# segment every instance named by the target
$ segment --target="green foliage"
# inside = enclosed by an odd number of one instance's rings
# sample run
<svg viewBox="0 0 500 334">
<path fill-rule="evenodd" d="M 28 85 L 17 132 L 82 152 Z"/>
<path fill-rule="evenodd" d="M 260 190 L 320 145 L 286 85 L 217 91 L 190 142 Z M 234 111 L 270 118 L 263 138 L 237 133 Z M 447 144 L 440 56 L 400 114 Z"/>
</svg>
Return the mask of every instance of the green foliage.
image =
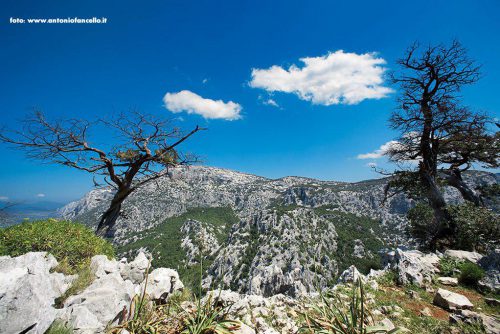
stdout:
<svg viewBox="0 0 500 334">
<path fill-rule="evenodd" d="M 117 151 L 115 155 L 117 159 L 121 162 L 132 162 L 136 160 L 140 155 L 140 151 L 138 150 L 128 149 L 124 151 Z"/>
<path fill-rule="evenodd" d="M 90 267 L 89 261 L 85 262 L 87 263 L 81 265 L 76 273 L 77 275 L 76 279 L 73 280 L 70 287 L 64 292 L 64 294 L 59 297 L 55 300 L 55 305 L 58 307 L 62 307 L 66 299 L 70 296 L 75 295 L 81 292 L 90 285 L 94 281 L 95 277 L 95 273 Z"/>
<path fill-rule="evenodd" d="M 239 322 L 228 319 L 228 308 L 224 307 L 220 307 L 218 301 L 213 299 L 213 295 L 209 295 L 203 303 L 200 298 L 196 303 L 191 302 L 193 296 L 188 290 L 175 293 L 169 297 L 165 304 L 157 304 L 149 298 L 146 292 L 148 281 L 148 273 L 145 279 L 145 284 L 143 290 L 140 295 L 135 295 L 132 299 L 127 312 L 126 310 L 118 316 L 118 325 L 107 329 L 108 334 L 118 334 L 126 331 L 132 334 L 155 334 L 160 333 L 185 334 L 230 334 L 241 327 Z M 184 306 L 183 302 L 187 302 L 188 306 Z"/>
<path fill-rule="evenodd" d="M 464 263 L 460 265 L 460 269 L 459 282 L 462 284 L 476 287 L 478 282 L 484 277 L 485 273 L 483 269 L 476 264 L 469 261 L 465 261 Z"/>
<path fill-rule="evenodd" d="M 445 257 L 440 260 L 439 267 L 441 275 L 445 276 L 454 277 L 452 276 L 458 277 L 458 279 L 461 284 L 473 287 L 477 287 L 477 282 L 484 277 L 485 273 L 481 267 L 476 264 L 466 260 L 462 260 L 449 257 Z"/>
<path fill-rule="evenodd" d="M 51 253 L 61 264 L 59 269 L 67 273 L 73 273 L 79 270 L 80 267 L 85 266 L 91 257 L 98 254 L 103 254 L 109 257 L 114 257 L 114 253 L 113 246 L 107 241 L 95 235 L 93 231 L 84 225 L 67 221 L 59 221 L 52 219 L 42 221 L 26 222 L 0 230 L 0 255 L 18 256 L 30 252 L 43 251 Z"/>
<path fill-rule="evenodd" d="M 395 270 L 388 270 L 381 276 L 377 279 L 377 282 L 382 285 L 385 286 L 395 286 L 397 283 L 397 274 Z"/>
<path fill-rule="evenodd" d="M 443 276 L 451 277 L 456 276 L 455 274 L 456 270 L 460 270 L 460 268 L 464 262 L 463 260 L 460 260 L 456 258 L 448 257 L 443 257 L 442 259 L 441 257 L 439 264 L 440 274 Z"/>
<path fill-rule="evenodd" d="M 496 212 L 498 212 L 500 208 L 500 184 L 496 183 L 494 184 L 481 186 L 477 189 L 480 193 L 484 202 L 487 206 L 491 208 L 495 208 Z"/>
<path fill-rule="evenodd" d="M 322 217 L 327 219 L 334 224 L 337 235 L 337 251 L 333 254 L 325 254 L 338 261 L 339 268 L 339 272 L 343 271 L 353 264 L 356 264 L 357 269 L 366 275 L 372 269 L 381 269 L 379 251 L 384 245 L 380 238 L 384 233 L 379 222 L 370 218 L 336 211 L 325 213 L 321 207 L 316 209 L 318 214 L 323 213 Z M 356 239 L 362 241 L 366 252 L 370 252 L 372 257 L 357 258 L 353 253 Z"/>
<path fill-rule="evenodd" d="M 425 198 L 425 190 L 421 182 L 418 172 L 410 171 L 396 171 L 388 183 L 386 190 L 388 193 L 392 190 L 393 191 L 403 191 L 410 198 L 416 200 L 420 200 Z"/>
<path fill-rule="evenodd" d="M 387 333 L 396 333 L 400 330 L 397 328 L 391 330 L 382 326 L 372 326 L 373 321 L 370 312 L 367 307 L 364 287 L 362 282 L 359 280 L 353 286 L 348 306 L 338 294 L 325 293 L 327 294 L 320 293 L 320 301 L 313 301 L 306 306 L 306 310 L 303 314 L 305 323 L 300 329 L 301 333 L 334 334 L 364 334 Z"/>
<path fill-rule="evenodd" d="M 184 321 L 184 329 L 180 334 L 228 334 L 232 333 L 240 328 L 239 322 L 228 319 L 228 314 L 229 308 L 218 306 L 217 298 L 214 299 L 213 294 L 209 294 L 205 302 L 198 301 L 196 311 L 188 314 Z"/>
<path fill-rule="evenodd" d="M 219 243 L 223 244 L 225 243 L 231 226 L 239 221 L 231 208 L 223 207 L 218 208 L 192 208 L 187 210 L 187 212 L 179 216 L 166 219 L 163 223 L 155 227 L 137 234 L 138 240 L 118 247 L 117 253 L 123 256 L 142 247 L 147 249 L 152 252 L 153 256 L 152 268 L 164 267 L 176 269 L 185 285 L 198 294 L 199 284 L 199 280 L 200 264 L 190 265 L 186 265 L 186 254 L 181 245 L 183 235 L 181 231 L 181 227 L 187 220 L 191 219 L 199 221 L 213 226 Z M 203 259 L 203 268 L 208 268 L 214 260 L 210 257 L 207 257 Z"/>
<path fill-rule="evenodd" d="M 500 238 L 500 224 L 499 215 L 484 207 L 478 207 L 468 202 L 463 204 L 450 206 L 449 211 L 457 227 L 457 232 L 455 236 L 455 243 L 454 248 L 466 250 L 476 250 L 482 252 L 488 252 Z"/>
<path fill-rule="evenodd" d="M 419 203 L 408 211 L 407 216 L 409 220 L 408 229 L 408 234 L 414 238 L 425 248 L 430 247 L 430 243 L 434 236 L 437 230 L 437 227 L 435 223 L 433 210 L 430 207 L 430 206 L 424 203 Z"/>
<path fill-rule="evenodd" d="M 53 322 L 49 328 L 45 333 L 46 334 L 71 334 L 73 333 L 73 329 L 61 321 L 57 320 Z"/>
<path fill-rule="evenodd" d="M 468 202 L 458 205 L 451 205 L 447 207 L 456 230 L 449 241 L 451 248 L 473 251 L 472 250 L 488 252 L 500 238 L 500 224 L 498 214 L 484 207 L 479 207 Z M 431 247 L 431 242 L 434 238 L 438 230 L 432 209 L 426 203 L 420 203 L 408 211 L 409 225 L 408 233 L 413 237 L 425 248 Z"/>
</svg>

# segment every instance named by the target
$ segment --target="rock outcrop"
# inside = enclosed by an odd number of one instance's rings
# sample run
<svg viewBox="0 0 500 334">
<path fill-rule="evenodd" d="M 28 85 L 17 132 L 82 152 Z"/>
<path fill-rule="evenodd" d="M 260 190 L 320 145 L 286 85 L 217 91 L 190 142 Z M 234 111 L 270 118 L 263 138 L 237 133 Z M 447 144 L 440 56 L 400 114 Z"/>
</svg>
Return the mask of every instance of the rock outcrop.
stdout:
<svg viewBox="0 0 500 334">
<path fill-rule="evenodd" d="M 488 290 L 496 293 L 500 292 L 500 249 L 496 249 L 486 256 L 481 259 L 478 263 L 485 271 L 485 277 L 479 282 L 479 286 L 484 290 Z"/>
<path fill-rule="evenodd" d="M 204 251 L 211 259 L 204 285 L 208 289 L 217 288 L 222 281 L 223 288 L 231 288 L 241 293 L 271 295 L 281 293 L 296 296 L 314 289 L 316 280 L 321 287 L 337 279 L 339 273 L 355 263 L 362 272 L 367 271 L 371 263 L 378 263 L 378 252 L 386 245 L 412 246 L 412 242 L 404 233 L 407 222 L 406 212 L 414 205 L 413 201 L 400 194 L 388 199 L 386 205 L 381 205 L 384 199 L 384 189 L 389 179 L 369 180 L 355 183 L 324 181 L 301 177 L 286 177 L 275 180 L 224 169 L 200 166 L 185 168 L 171 168 L 169 176 L 135 190 L 122 205 L 123 213 L 117 221 L 114 243 L 125 248 L 119 255 L 129 258 L 142 246 L 150 252 L 158 252 L 157 244 L 169 242 L 169 249 L 179 249 L 179 256 L 173 259 L 169 250 L 154 256 L 165 261 L 159 266 L 183 266 L 187 270 L 198 265 L 200 250 L 199 238 L 203 240 Z M 95 224 L 109 202 L 110 190 L 94 190 L 78 201 L 70 204 L 60 211 L 63 217 Z M 494 174 L 482 172 L 464 173 L 465 180 L 472 186 L 497 183 Z M 456 203 L 460 195 L 453 189 L 446 189 L 445 196 L 450 203 Z M 178 235 L 179 245 L 172 245 L 171 233 Z M 200 215 L 206 209 L 213 209 L 211 218 Z M 165 226 L 175 220 L 175 231 Z M 235 218 L 228 222 L 223 219 L 228 214 Z"/>
<path fill-rule="evenodd" d="M 358 281 L 359 280 L 363 281 L 361 282 L 366 282 L 367 278 L 357 270 L 356 266 L 352 265 L 341 274 L 338 280 L 338 283 L 353 283 Z"/>
<path fill-rule="evenodd" d="M 472 309 L 473 305 L 467 297 L 457 293 L 443 289 L 438 289 L 433 300 L 434 304 L 443 308 L 451 311 L 455 310 L 459 310 Z"/>
<path fill-rule="evenodd" d="M 54 308 L 55 300 L 62 296 L 76 278 L 75 276 L 68 276 L 52 271 L 59 264 L 51 254 L 41 252 L 27 254 L 17 257 L 0 257 L 0 333 L 17 333 L 22 332 L 43 334 L 56 319 L 72 327 L 75 333 L 102 333 L 105 327 L 115 319 L 120 312 L 127 311 L 133 297 L 144 290 L 146 273 L 149 263 L 145 254 L 141 253 L 132 262 L 111 260 L 101 255 L 94 256 L 91 260 L 91 267 L 94 277 L 93 282 L 82 291 L 69 297 L 65 300 L 62 308 Z M 164 300 L 172 293 L 184 287 L 177 273 L 174 269 L 158 268 L 149 273 L 146 291 L 152 299 Z"/>
<path fill-rule="evenodd" d="M 457 286 L 458 284 L 458 279 L 453 277 L 440 277 L 436 280 L 438 280 L 438 282 L 444 285 L 453 286 Z"/>
<path fill-rule="evenodd" d="M 475 252 L 466 251 L 460 250 L 450 250 L 450 249 L 445 251 L 444 256 L 453 258 L 461 260 L 466 260 L 471 262 L 476 263 L 483 258 L 483 255 L 479 253 Z"/>
<path fill-rule="evenodd" d="M 396 271 L 398 284 L 405 285 L 414 284 L 418 286 L 423 286 L 432 279 L 432 275 L 439 272 L 437 266 L 439 262 L 439 257 L 434 254 L 425 254 L 417 250 L 405 251 L 398 249 L 393 254 L 389 254 L 386 258 L 387 265 L 392 269 Z"/>
<path fill-rule="evenodd" d="M 252 328 L 248 329 L 246 325 L 244 328 L 250 333 L 277 334 L 284 333 L 296 333 L 299 328 L 296 322 L 298 314 L 292 309 L 300 304 L 300 300 L 291 298 L 287 296 L 280 294 L 269 297 L 264 297 L 260 295 L 251 295 L 241 294 L 228 290 L 216 290 L 208 292 L 203 301 L 205 302 L 209 297 L 218 301 L 220 305 L 228 307 L 230 317 L 240 321 L 244 324 L 251 324 Z"/>
<path fill-rule="evenodd" d="M 6 256 L 0 257 L 0 333 L 19 333 L 26 330 L 30 333 L 44 333 L 60 312 L 53 307 L 54 300 L 66 291 L 74 278 L 58 273 L 51 272 L 58 264 L 57 260 L 51 255 L 44 252 L 33 252 L 14 258 Z"/>
</svg>

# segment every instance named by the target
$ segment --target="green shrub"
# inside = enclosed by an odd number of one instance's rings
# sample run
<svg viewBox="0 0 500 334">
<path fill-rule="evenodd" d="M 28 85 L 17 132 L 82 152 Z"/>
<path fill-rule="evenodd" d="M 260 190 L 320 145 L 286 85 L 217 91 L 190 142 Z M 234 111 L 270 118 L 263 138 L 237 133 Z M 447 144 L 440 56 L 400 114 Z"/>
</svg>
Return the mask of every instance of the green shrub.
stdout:
<svg viewBox="0 0 500 334">
<path fill-rule="evenodd" d="M 77 274 L 76 278 L 72 281 L 70 286 L 62 295 L 55 299 L 55 304 L 56 308 L 62 308 L 66 299 L 70 296 L 75 295 L 81 292 L 85 289 L 92 284 L 95 278 L 95 273 L 86 260 L 77 270 L 64 271 Z"/>
<path fill-rule="evenodd" d="M 467 261 L 460 265 L 460 269 L 459 282 L 462 284 L 472 286 L 477 286 L 478 281 L 484 277 L 485 273 L 483 269 L 478 266 L 478 265 L 468 261 Z"/>
<path fill-rule="evenodd" d="M 455 232 L 447 241 L 448 247 L 471 251 L 487 252 L 493 248 L 495 244 L 500 238 L 500 227 L 498 214 L 484 207 L 476 207 L 471 202 L 458 205 L 450 205 L 447 208 L 451 218 L 451 222 L 455 228 Z M 409 220 L 408 231 L 410 236 L 414 238 L 425 248 L 432 248 L 439 230 L 434 218 L 434 214 L 430 206 L 424 203 L 419 203 L 413 208 L 409 210 L 407 215 Z"/>
<path fill-rule="evenodd" d="M 437 232 L 437 227 L 435 223 L 433 210 L 430 207 L 430 206 L 424 203 L 419 203 L 408 211 L 407 215 L 409 222 L 407 231 L 410 236 L 414 238 L 425 248 L 431 247 L 430 243 L 434 236 Z"/>
<path fill-rule="evenodd" d="M 464 262 L 463 260 L 455 259 L 457 258 L 448 257 L 444 257 L 440 259 L 439 265 L 440 273 L 442 276 L 446 276 L 450 277 L 454 276 L 456 269 L 460 270 L 460 268 Z"/>
<path fill-rule="evenodd" d="M 51 253 L 60 263 L 60 270 L 67 273 L 73 273 L 77 271 L 84 265 L 88 264 L 88 260 L 93 256 L 99 254 L 107 255 L 109 257 L 114 257 L 114 253 L 113 246 L 107 241 L 95 235 L 93 231 L 84 225 L 66 221 L 59 221 L 52 219 L 41 221 L 27 222 L 0 230 L 0 255 L 18 256 L 29 252 L 44 251 Z"/>
<path fill-rule="evenodd" d="M 377 279 L 377 282 L 384 286 L 393 286 L 397 284 L 397 274 L 395 270 L 389 270 L 386 272 L 381 276 Z"/>
<path fill-rule="evenodd" d="M 46 334 L 71 334 L 73 333 L 73 329 L 72 328 L 61 321 L 59 321 L 57 320 L 53 322 L 49 328 L 45 333 Z"/>
<path fill-rule="evenodd" d="M 320 292 L 320 296 L 319 300 L 309 300 L 304 306 L 305 311 L 300 312 L 304 320 L 298 333 L 325 334 L 382 334 L 397 333 L 399 329 L 395 328 L 392 329 L 383 325 L 377 326 L 373 325 L 373 318 L 367 304 L 365 289 L 360 279 L 353 285 L 348 301 L 345 301 L 340 294 L 331 292 Z"/>
<path fill-rule="evenodd" d="M 448 207 L 453 220 L 457 227 L 457 231 L 454 242 L 454 248 L 473 251 L 487 252 L 493 248 L 495 243 L 500 239 L 500 230 L 499 215 L 486 208 L 474 206 L 472 203 L 466 203 L 459 205 L 453 205 Z"/>
</svg>

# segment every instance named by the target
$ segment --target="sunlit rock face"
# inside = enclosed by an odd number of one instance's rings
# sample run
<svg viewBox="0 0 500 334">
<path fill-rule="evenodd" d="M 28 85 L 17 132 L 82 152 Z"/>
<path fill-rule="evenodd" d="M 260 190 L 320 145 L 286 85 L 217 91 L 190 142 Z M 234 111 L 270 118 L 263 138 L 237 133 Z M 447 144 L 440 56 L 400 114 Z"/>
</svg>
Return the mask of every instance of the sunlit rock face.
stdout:
<svg viewBox="0 0 500 334">
<path fill-rule="evenodd" d="M 390 198 L 383 204 L 384 190 L 387 178 L 351 183 L 319 180 L 300 177 L 286 177 L 276 180 L 219 168 L 192 166 L 172 169 L 169 176 L 138 189 L 124 202 L 121 216 L 118 221 L 114 242 L 118 245 L 121 256 L 134 257 L 138 249 L 147 249 L 158 259 L 156 265 L 178 269 L 195 268 L 203 257 L 204 272 L 203 285 L 206 289 L 223 287 L 241 292 L 269 296 L 279 293 L 295 296 L 336 281 L 341 272 L 354 264 L 365 274 L 380 263 L 379 251 L 386 247 L 411 245 L 405 234 L 406 221 L 405 214 L 415 203 L 401 194 Z M 94 226 L 109 202 L 112 192 L 108 189 L 90 191 L 85 197 L 64 207 L 61 211 L 62 216 Z M 483 172 L 466 173 L 466 180 L 474 187 L 497 182 L 495 174 Z M 446 189 L 446 197 L 455 202 L 459 201 L 459 194 L 451 189 Z"/>
</svg>

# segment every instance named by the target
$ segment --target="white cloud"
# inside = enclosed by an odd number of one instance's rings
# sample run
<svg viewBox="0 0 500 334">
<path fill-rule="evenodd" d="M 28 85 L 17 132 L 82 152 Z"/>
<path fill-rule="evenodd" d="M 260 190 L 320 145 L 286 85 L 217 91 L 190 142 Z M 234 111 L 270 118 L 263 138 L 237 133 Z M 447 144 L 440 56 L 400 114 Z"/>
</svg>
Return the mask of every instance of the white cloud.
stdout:
<svg viewBox="0 0 500 334">
<path fill-rule="evenodd" d="M 5 196 L 0 196 L 0 201 L 8 201 L 9 199 L 9 197 Z"/>
<path fill-rule="evenodd" d="M 279 107 L 278 103 L 274 100 L 270 98 L 263 102 L 266 105 L 272 106 L 274 107 L 278 107 L 279 109 Z"/>
<path fill-rule="evenodd" d="M 393 90 L 383 86 L 383 75 L 386 69 L 382 66 L 386 63 L 383 58 L 379 58 L 375 53 L 358 54 L 354 53 L 346 53 L 341 50 L 319 57 L 306 57 L 299 60 L 305 64 L 302 68 L 292 64 L 288 69 L 275 65 L 267 69 L 252 69 L 251 87 L 264 89 L 269 92 L 277 92 L 293 93 L 299 96 L 299 98 L 319 105 L 348 104 L 356 104 L 366 99 L 379 99 L 387 96 Z"/>
<path fill-rule="evenodd" d="M 390 149 L 396 147 L 396 145 L 400 145 L 401 144 L 397 141 L 392 140 L 382 145 L 376 150 L 372 152 L 363 154 L 359 154 L 356 159 L 377 159 L 382 157 L 387 154 Z"/>
<path fill-rule="evenodd" d="M 37 195 L 36 193 L 36 197 L 40 198 L 44 198 L 46 195 L 42 193 L 38 193 Z"/>
<path fill-rule="evenodd" d="M 207 119 L 215 119 L 236 120 L 241 118 L 240 111 L 241 113 L 242 108 L 239 104 L 231 101 L 227 102 L 220 100 L 215 100 L 204 98 L 188 90 L 184 90 L 176 93 L 167 93 L 163 99 L 166 108 L 175 113 L 186 112 L 189 114 L 198 114 Z"/>
</svg>

